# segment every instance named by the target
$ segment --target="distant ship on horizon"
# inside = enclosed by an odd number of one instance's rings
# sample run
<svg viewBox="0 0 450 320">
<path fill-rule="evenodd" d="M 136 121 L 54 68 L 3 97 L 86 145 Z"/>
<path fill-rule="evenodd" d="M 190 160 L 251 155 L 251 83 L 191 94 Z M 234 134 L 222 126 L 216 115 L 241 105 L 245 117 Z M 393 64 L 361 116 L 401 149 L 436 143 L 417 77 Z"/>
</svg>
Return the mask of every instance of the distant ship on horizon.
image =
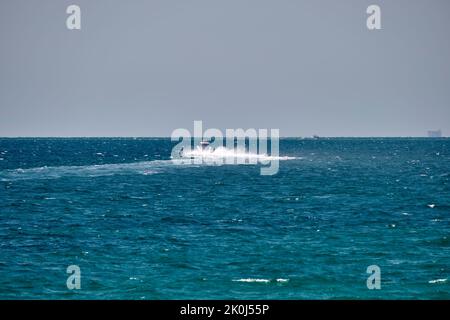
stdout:
<svg viewBox="0 0 450 320">
<path fill-rule="evenodd" d="M 441 138 L 442 136 L 442 132 L 439 128 L 439 130 L 429 130 L 428 133 L 428 137 L 431 138 Z"/>
</svg>

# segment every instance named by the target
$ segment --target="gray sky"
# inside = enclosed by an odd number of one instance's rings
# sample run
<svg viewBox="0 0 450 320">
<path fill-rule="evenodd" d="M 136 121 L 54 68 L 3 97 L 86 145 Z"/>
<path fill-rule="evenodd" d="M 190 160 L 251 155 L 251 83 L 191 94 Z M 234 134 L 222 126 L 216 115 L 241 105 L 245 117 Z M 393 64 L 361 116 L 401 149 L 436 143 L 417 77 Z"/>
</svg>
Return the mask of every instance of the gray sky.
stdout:
<svg viewBox="0 0 450 320">
<path fill-rule="evenodd" d="M 123 1 L 101 0 L 41 1 L 1 0 L 0 8 L 0 136 L 169 136 L 174 129 L 182 127 L 193 131 L 193 120 L 203 120 L 205 128 L 279 128 L 281 136 L 424 136 L 429 129 L 442 129 L 444 135 L 450 135 L 450 0 L 404 0 L 386 1 L 376 0 L 161 0 Z M 71 4 L 80 5 L 82 12 L 82 31 L 69 31 L 66 27 L 66 7 Z M 366 27 L 366 7 L 371 4 L 380 4 L 382 12 L 382 30 L 369 31 Z"/>
</svg>

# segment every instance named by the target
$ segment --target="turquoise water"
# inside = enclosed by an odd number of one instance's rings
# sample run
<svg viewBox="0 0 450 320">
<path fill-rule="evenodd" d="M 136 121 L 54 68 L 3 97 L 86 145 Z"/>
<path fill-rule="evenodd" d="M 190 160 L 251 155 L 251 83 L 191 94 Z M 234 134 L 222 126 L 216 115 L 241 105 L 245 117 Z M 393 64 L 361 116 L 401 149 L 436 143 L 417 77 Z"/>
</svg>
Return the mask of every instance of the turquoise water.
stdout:
<svg viewBox="0 0 450 320">
<path fill-rule="evenodd" d="M 429 299 L 450 299 L 450 139 L 282 139 L 279 154 L 298 158 L 280 162 L 280 172 L 273 176 L 261 176 L 259 165 L 175 165 L 168 159 L 173 145 L 169 139 L 0 139 L 0 298 L 111 299 L 229 299 L 332 299 L 336 298 Z M 377 264 L 381 269 L 381 290 L 368 290 L 366 267 Z M 68 290 L 66 267 L 77 264 L 81 270 L 81 290 Z"/>
</svg>

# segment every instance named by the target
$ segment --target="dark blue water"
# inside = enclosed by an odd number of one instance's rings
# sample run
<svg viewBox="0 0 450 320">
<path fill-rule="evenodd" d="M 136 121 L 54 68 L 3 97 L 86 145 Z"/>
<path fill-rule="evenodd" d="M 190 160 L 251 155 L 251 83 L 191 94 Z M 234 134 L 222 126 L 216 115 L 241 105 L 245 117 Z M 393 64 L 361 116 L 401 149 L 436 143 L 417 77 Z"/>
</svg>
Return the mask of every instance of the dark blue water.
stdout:
<svg viewBox="0 0 450 320">
<path fill-rule="evenodd" d="M 392 299 L 450 299 L 450 139 L 321 139 L 313 140 L 285 139 L 280 142 L 281 154 L 300 158 L 280 162 L 280 172 L 273 176 L 261 176 L 259 165 L 175 165 L 168 159 L 173 145 L 169 139 L 0 139 L 0 298 L 151 299 L 196 298 L 287 299 L 373 298 Z M 381 290 L 368 290 L 366 267 L 377 264 L 381 269 Z M 68 265 L 78 265 L 81 269 L 81 290 L 71 290 L 66 287 Z"/>
</svg>

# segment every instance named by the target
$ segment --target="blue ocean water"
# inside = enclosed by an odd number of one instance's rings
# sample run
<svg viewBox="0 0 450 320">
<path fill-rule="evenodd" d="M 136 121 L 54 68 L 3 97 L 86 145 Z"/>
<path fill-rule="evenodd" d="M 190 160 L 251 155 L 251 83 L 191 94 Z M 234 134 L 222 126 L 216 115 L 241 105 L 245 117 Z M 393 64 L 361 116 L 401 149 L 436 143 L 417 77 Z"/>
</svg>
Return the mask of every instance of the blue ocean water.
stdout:
<svg viewBox="0 0 450 320">
<path fill-rule="evenodd" d="M 450 299 L 450 139 L 281 139 L 279 154 L 298 158 L 280 162 L 280 172 L 273 176 L 260 176 L 260 165 L 174 165 L 169 157 L 173 144 L 169 139 L 137 138 L 29 139 L 0 139 L 0 299 L 202 299 L 446 299 Z M 68 290 L 66 267 L 77 264 L 81 270 L 81 290 Z M 366 268 L 375 264 L 381 268 L 381 290 L 368 290 Z"/>
</svg>

